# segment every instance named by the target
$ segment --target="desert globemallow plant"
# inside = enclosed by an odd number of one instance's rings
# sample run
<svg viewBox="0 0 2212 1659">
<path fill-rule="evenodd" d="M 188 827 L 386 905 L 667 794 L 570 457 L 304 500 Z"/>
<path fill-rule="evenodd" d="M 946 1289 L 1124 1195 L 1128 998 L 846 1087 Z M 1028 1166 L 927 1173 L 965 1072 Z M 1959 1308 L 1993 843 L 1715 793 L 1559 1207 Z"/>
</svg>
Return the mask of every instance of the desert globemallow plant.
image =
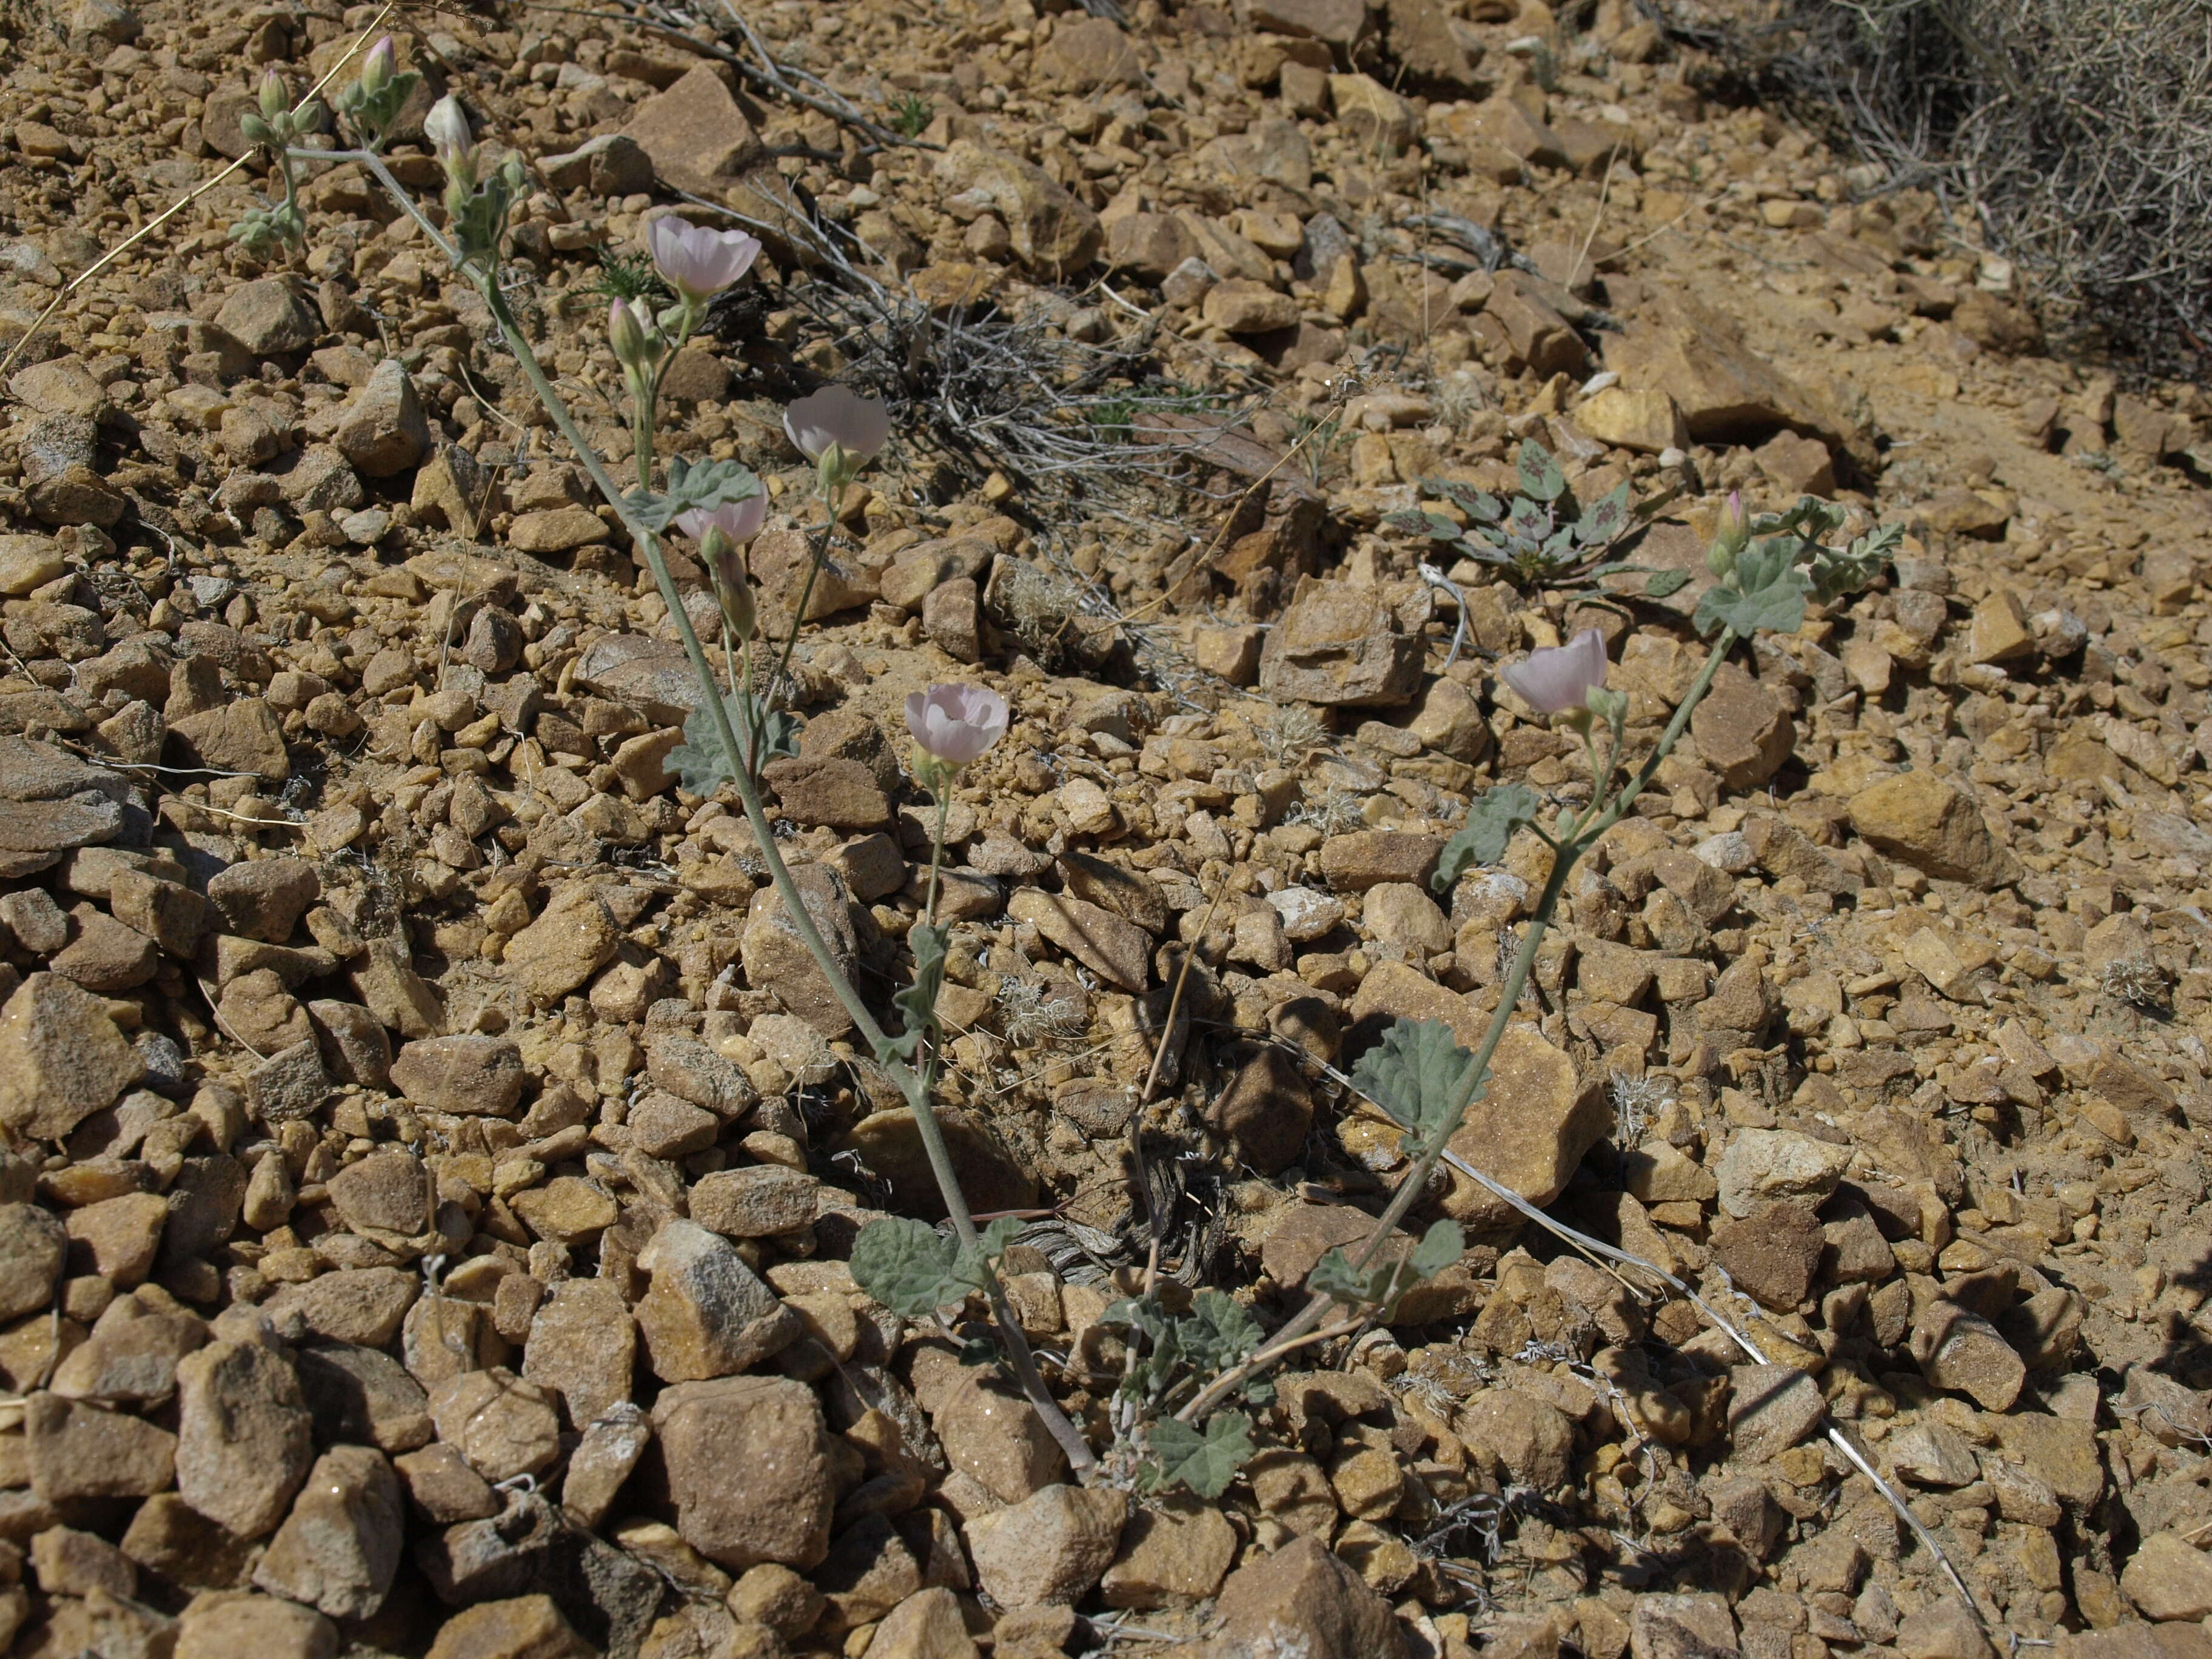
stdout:
<svg viewBox="0 0 2212 1659">
<path fill-rule="evenodd" d="M 1103 1460 L 1054 1396 L 1010 1305 L 999 1265 L 1022 1224 L 1004 1217 L 980 1228 L 955 1170 L 934 1101 L 946 1039 L 936 1010 L 950 944 L 937 907 L 948 808 L 959 775 L 1004 738 L 1010 712 L 998 693 L 972 685 L 938 685 L 908 700 L 912 773 L 936 802 L 928 903 L 905 938 L 912 970 L 890 1002 L 895 1032 L 837 963 L 800 895 L 762 802 L 762 769 L 788 744 L 795 718 L 777 704 L 812 590 L 854 480 L 891 440 L 890 414 L 878 400 L 832 386 L 789 405 L 785 434 L 813 465 L 823 514 L 801 590 L 771 667 L 757 669 L 760 614 L 742 553 L 766 519 L 760 480 L 737 461 L 656 460 L 655 420 L 662 377 L 719 295 L 747 276 L 759 251 L 752 237 L 665 214 L 647 225 L 646 244 L 674 302 L 659 309 L 628 298 L 610 307 L 606 337 L 629 391 L 634 485 L 625 489 L 584 437 L 513 313 L 501 272 L 506 219 L 525 182 L 515 156 L 492 157 L 456 100 L 442 100 L 425 125 L 446 178 L 444 226 L 434 224 L 395 179 L 379 152 L 402 99 L 389 53 L 371 50 L 358 82 L 336 100 L 357 144 L 349 151 L 293 148 L 313 112 L 264 90 L 264 142 L 280 169 L 353 161 L 379 181 L 483 302 L 544 410 L 633 538 L 696 677 L 699 701 L 668 763 L 693 795 L 734 792 L 787 919 L 875 1062 L 908 1105 L 946 1216 L 943 1229 L 903 1216 L 875 1221 L 857 1235 L 849 1267 L 866 1292 L 907 1318 L 943 1320 L 979 1298 L 989 1330 L 964 1345 L 967 1358 L 1006 1366 L 1079 1478 L 1093 1478 Z M 1707 561 L 1716 577 L 1694 618 L 1712 645 L 1697 679 L 1640 763 L 1627 754 L 1626 696 L 1607 688 L 1603 639 L 1593 630 L 1501 671 L 1522 702 L 1581 738 L 1591 775 L 1587 799 L 1549 806 L 1524 784 L 1498 785 L 1476 798 L 1431 880 L 1445 894 L 1472 868 L 1498 863 L 1516 834 L 1536 836 L 1552 862 L 1482 1041 L 1470 1052 L 1439 1022 L 1397 1021 L 1356 1066 L 1353 1085 L 1401 1127 L 1409 1164 L 1364 1243 L 1328 1252 L 1307 1278 L 1308 1303 L 1272 1333 L 1232 1297 L 1207 1289 L 1171 1310 L 1152 1281 L 1106 1314 L 1127 1332 L 1127 1364 L 1115 1401 L 1105 1469 L 1143 1486 L 1174 1481 L 1208 1497 L 1224 1490 L 1252 1449 L 1249 1419 L 1228 1405 L 1265 1401 L 1270 1367 L 1303 1348 L 1387 1318 L 1408 1290 L 1460 1259 L 1459 1231 L 1442 1219 L 1413 1242 L 1397 1231 L 1426 1194 L 1451 1134 L 1487 1086 L 1490 1066 L 1577 861 L 1636 803 L 1735 646 L 1759 632 L 1795 632 L 1810 600 L 1831 601 L 1871 581 L 1899 539 L 1889 528 L 1830 547 L 1844 511 L 1808 496 L 1784 514 L 1748 519 L 1734 501 Z M 1547 455 L 1522 453 L 1526 506 L 1492 514 L 1529 580 L 1589 580 L 1628 520 L 1625 498 L 1579 509 Z M 724 651 L 718 675 L 675 584 L 663 543 L 672 531 L 692 538 L 719 604 Z"/>
</svg>

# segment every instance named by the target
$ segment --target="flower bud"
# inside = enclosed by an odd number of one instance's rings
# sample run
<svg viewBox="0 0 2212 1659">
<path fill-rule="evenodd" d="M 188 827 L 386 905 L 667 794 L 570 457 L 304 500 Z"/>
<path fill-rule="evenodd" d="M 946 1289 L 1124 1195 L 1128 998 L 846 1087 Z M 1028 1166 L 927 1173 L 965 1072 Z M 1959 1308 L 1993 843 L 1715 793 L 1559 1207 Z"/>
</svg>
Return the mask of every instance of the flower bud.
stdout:
<svg viewBox="0 0 2212 1659">
<path fill-rule="evenodd" d="M 381 92 L 391 82 L 396 71 L 396 54 L 392 37 L 387 34 L 380 39 L 370 50 L 364 59 L 360 76 L 360 83 L 366 93 L 373 96 Z"/>
<path fill-rule="evenodd" d="M 1731 491 L 1722 514 L 1715 540 L 1707 555 L 1708 568 L 1717 578 L 1725 580 L 1733 574 L 1737 561 L 1749 540 L 1749 522 L 1739 492 Z"/>
<path fill-rule="evenodd" d="M 475 147 L 466 117 L 457 100 L 449 94 L 439 100 L 424 120 L 424 132 L 451 180 L 464 181 L 472 188 L 475 182 Z"/>
<path fill-rule="evenodd" d="M 283 78 L 273 67 L 265 73 L 258 88 L 258 107 L 264 120 L 274 123 L 287 112 L 288 96 Z"/>
<path fill-rule="evenodd" d="M 740 553 L 720 524 L 709 523 L 700 541 L 700 555 L 712 578 L 721 609 L 734 637 L 742 641 L 750 637 L 756 623 L 756 606 Z"/>
<path fill-rule="evenodd" d="M 651 350 L 650 335 L 634 303 L 618 299 L 611 303 L 608 319 L 609 340 L 617 361 L 627 369 L 638 370 L 647 367 Z"/>
</svg>

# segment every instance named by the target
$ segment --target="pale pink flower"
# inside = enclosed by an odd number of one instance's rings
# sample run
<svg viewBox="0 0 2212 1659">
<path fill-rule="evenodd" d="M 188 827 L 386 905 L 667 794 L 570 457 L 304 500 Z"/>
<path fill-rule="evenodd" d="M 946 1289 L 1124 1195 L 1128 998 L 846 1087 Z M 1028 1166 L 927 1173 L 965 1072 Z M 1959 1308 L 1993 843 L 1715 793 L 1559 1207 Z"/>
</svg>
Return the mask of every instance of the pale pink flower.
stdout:
<svg viewBox="0 0 2212 1659">
<path fill-rule="evenodd" d="M 696 540 L 702 540 L 709 526 L 718 527 L 733 545 L 742 545 L 758 535 L 764 525 L 768 503 L 765 494 L 757 494 L 739 501 L 722 502 L 711 510 L 694 508 L 677 515 L 675 522 L 678 528 Z"/>
<path fill-rule="evenodd" d="M 695 225 L 678 215 L 666 214 L 651 220 L 646 234 L 651 255 L 660 275 L 680 294 L 693 301 L 702 301 L 733 285 L 747 272 L 762 249 L 761 241 L 740 230 L 718 230 Z"/>
<path fill-rule="evenodd" d="M 1534 709 L 1541 714 L 1558 714 L 1584 705 L 1589 691 L 1605 684 L 1607 665 L 1604 639 L 1600 630 L 1593 627 L 1578 633 L 1564 647 L 1535 648 L 1524 663 L 1500 669 L 1505 683 Z"/>
<path fill-rule="evenodd" d="M 906 724 L 918 744 L 934 758 L 956 767 L 965 766 L 988 750 L 1006 731 L 1010 709 L 1003 698 L 988 689 L 962 684 L 944 684 L 908 696 L 905 703 Z"/>
<path fill-rule="evenodd" d="M 818 463 L 833 445 L 842 449 L 850 463 L 872 460 L 887 441 L 890 431 L 890 412 L 882 402 L 832 385 L 787 406 L 784 422 L 787 437 L 811 460 Z"/>
</svg>

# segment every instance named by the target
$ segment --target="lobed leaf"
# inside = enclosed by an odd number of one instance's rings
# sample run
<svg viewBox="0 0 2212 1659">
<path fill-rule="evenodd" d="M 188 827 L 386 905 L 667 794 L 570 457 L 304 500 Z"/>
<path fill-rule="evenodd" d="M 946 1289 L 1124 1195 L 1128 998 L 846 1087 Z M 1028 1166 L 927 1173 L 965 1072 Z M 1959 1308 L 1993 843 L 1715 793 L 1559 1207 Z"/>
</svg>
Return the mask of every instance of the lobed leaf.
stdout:
<svg viewBox="0 0 2212 1659">
<path fill-rule="evenodd" d="M 1425 1152 L 1442 1145 L 1457 1126 L 1465 1109 L 1480 1093 L 1476 1057 L 1458 1043 L 1450 1027 L 1440 1021 L 1398 1019 L 1388 1029 L 1380 1042 L 1363 1057 L 1352 1073 L 1352 1085 L 1407 1132 L 1407 1147 Z"/>
<path fill-rule="evenodd" d="M 1250 1419 L 1240 1412 L 1218 1412 L 1208 1420 L 1203 1432 L 1174 1418 L 1162 1419 L 1146 1432 L 1154 1462 L 1148 1467 L 1148 1488 L 1171 1483 L 1182 1485 L 1202 1499 L 1219 1498 L 1255 1453 Z"/>
<path fill-rule="evenodd" d="M 886 1218 L 863 1228 L 855 1238 L 848 1267 L 857 1285 L 871 1297 L 905 1317 L 922 1317 L 964 1297 L 975 1285 L 961 1271 L 958 1247 L 925 1222 L 908 1218 Z"/>
<path fill-rule="evenodd" d="M 1525 785 L 1513 784 L 1490 788 L 1472 802 L 1465 826 L 1448 842 L 1429 884 L 1437 894 L 1449 894 L 1468 868 L 1492 866 L 1502 859 L 1516 830 L 1534 821 L 1539 797 Z"/>
</svg>

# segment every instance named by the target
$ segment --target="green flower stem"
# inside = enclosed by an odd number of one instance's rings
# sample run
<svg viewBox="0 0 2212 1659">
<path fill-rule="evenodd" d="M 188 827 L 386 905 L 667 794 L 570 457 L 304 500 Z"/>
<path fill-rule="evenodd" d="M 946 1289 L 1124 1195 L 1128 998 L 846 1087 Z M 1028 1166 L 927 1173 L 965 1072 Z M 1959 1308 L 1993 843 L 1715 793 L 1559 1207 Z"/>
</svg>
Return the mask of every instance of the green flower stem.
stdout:
<svg viewBox="0 0 2212 1659">
<path fill-rule="evenodd" d="M 933 842 L 930 874 L 925 918 L 926 924 L 934 926 L 939 895 L 939 874 L 948 821 L 950 800 L 950 778 L 939 778 L 937 792 L 937 817 Z"/>
<path fill-rule="evenodd" d="M 759 707 L 753 713 L 754 751 L 757 754 L 764 739 L 769 713 L 768 700 L 785 681 L 813 589 L 827 554 L 830 541 L 834 533 L 843 491 L 841 484 L 835 497 L 824 491 L 825 521 L 817 539 L 810 538 L 810 562 L 789 631 L 780 650 L 775 672 L 763 692 Z"/>
<path fill-rule="evenodd" d="M 365 148 L 336 152 L 289 148 L 284 154 L 293 159 L 336 164 L 349 161 L 360 163 L 375 176 L 391 198 L 406 212 L 448 262 L 458 269 L 465 267 L 462 257 L 454 245 L 428 220 L 410 194 L 399 185 L 380 155 Z"/>
<path fill-rule="evenodd" d="M 1642 769 L 1609 803 L 1601 801 L 1605 779 L 1597 779 L 1587 823 L 1571 817 L 1559 830 L 1552 868 L 1500 994 L 1499 1002 L 1474 1058 L 1468 1092 L 1453 1115 L 1455 1123 L 1461 1122 L 1478 1089 L 1487 1081 L 1492 1060 L 1522 996 L 1571 869 L 1581 856 L 1627 812 L 1680 736 L 1695 707 L 1709 690 L 1718 667 L 1739 637 L 1733 629 L 1724 629 L 1713 645 L 1707 660 Z M 1329 1295 L 1316 1295 L 1277 1333 L 1269 1348 L 1218 1376 L 1176 1414 L 1188 1424 L 1200 1422 L 1261 1369 L 1266 1355 L 1283 1350 L 1311 1333 L 1336 1303 Z M 1425 1193 L 1444 1152 L 1449 1134 L 1413 1164 L 1352 1265 L 1355 1271 L 1366 1269 Z"/>
<path fill-rule="evenodd" d="M 496 270 L 470 263 L 423 216 L 377 156 L 367 152 L 312 153 L 319 159 L 361 161 L 478 291 L 511 347 L 526 381 L 550 419 L 635 542 L 655 581 L 707 702 L 745 815 L 786 914 L 825 980 L 873 1053 L 880 1054 L 887 1039 L 880 1025 L 836 963 L 779 852 L 753 776 L 746 765 L 712 668 L 666 565 L 655 534 L 636 518 L 603 460 L 586 441 L 542 367 L 498 285 Z M 1088 1471 L 1097 1461 L 1086 1441 L 1059 1407 L 1045 1384 L 994 1267 L 987 1261 L 983 1268 L 988 1300 L 1018 1380 L 1033 1407 L 1078 1473 Z M 961 1244 L 973 1250 L 981 1241 L 922 1077 L 894 1059 L 884 1065 L 913 1109 L 929 1163 Z"/>
</svg>

